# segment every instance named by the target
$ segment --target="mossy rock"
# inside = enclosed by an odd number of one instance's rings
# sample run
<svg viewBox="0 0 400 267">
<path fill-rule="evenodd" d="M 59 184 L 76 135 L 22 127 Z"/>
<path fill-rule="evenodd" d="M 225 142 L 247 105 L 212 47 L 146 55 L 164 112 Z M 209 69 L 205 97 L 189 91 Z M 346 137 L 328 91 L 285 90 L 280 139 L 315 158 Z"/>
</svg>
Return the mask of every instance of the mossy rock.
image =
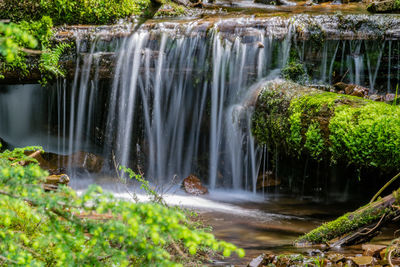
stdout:
<svg viewBox="0 0 400 267">
<path fill-rule="evenodd" d="M 328 161 L 333 165 L 339 162 L 361 168 L 378 168 L 385 171 L 392 171 L 398 169 L 400 165 L 400 107 L 356 97 L 322 91 L 288 81 L 273 81 L 266 84 L 258 97 L 253 118 L 252 131 L 259 143 L 267 145 L 270 149 L 276 149 L 289 155 L 299 157 L 308 156 L 317 161 Z"/>
<path fill-rule="evenodd" d="M 383 1 L 375 1 L 368 5 L 367 10 L 373 13 L 387 13 L 396 12 L 400 11 L 400 0 L 385 0 Z"/>
</svg>

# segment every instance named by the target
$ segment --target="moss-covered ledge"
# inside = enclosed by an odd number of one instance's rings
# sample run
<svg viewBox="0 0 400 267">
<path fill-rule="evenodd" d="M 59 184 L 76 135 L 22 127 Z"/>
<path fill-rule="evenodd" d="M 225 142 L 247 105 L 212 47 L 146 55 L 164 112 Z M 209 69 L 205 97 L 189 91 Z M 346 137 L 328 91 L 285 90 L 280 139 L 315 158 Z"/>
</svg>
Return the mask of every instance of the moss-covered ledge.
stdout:
<svg viewBox="0 0 400 267">
<path fill-rule="evenodd" d="M 332 164 L 341 163 L 352 165 L 358 168 L 371 167 L 387 171 L 392 171 L 400 168 L 400 107 L 380 102 L 375 102 L 361 98 L 322 91 L 290 82 L 279 80 L 266 83 L 257 100 L 252 125 L 252 131 L 259 143 L 266 145 L 272 150 L 276 149 L 289 155 L 299 157 L 308 156 L 318 161 L 328 161 Z"/>
</svg>

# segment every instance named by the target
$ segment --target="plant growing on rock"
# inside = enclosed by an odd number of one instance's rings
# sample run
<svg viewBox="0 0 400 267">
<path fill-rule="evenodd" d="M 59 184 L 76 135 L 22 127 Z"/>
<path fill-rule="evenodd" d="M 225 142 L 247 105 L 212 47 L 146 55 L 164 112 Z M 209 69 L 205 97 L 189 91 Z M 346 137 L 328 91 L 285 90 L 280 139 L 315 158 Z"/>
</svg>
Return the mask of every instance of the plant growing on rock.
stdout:
<svg viewBox="0 0 400 267">
<path fill-rule="evenodd" d="M 265 144 L 272 148 L 276 147 L 294 156 L 308 155 L 315 160 L 325 160 L 333 164 L 341 162 L 361 168 L 378 168 L 385 171 L 397 170 L 400 163 L 400 152 L 398 148 L 400 144 L 400 107 L 380 102 L 376 102 L 357 97 L 325 92 L 288 82 L 273 82 L 268 84 L 259 96 L 253 117 L 253 132 L 260 143 Z"/>
</svg>

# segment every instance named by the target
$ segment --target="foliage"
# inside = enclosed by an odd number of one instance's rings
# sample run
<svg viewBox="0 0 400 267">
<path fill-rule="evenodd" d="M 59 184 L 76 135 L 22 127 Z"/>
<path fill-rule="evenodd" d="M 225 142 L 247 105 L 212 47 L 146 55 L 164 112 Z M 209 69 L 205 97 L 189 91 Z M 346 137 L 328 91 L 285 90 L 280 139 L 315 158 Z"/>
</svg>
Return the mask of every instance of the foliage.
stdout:
<svg viewBox="0 0 400 267">
<path fill-rule="evenodd" d="M 175 261 L 180 260 L 172 252 L 175 244 L 180 244 L 189 254 L 195 254 L 198 250 L 206 247 L 218 251 L 223 251 L 224 256 L 229 256 L 233 251 L 243 257 L 244 251 L 224 241 L 217 241 L 212 234 L 203 231 L 190 228 L 187 217 L 181 211 L 161 205 L 150 203 L 135 203 L 116 199 L 110 194 L 104 193 L 99 186 L 91 186 L 88 191 L 80 195 L 66 186 L 61 186 L 57 192 L 45 192 L 41 184 L 48 174 L 33 163 L 23 167 L 8 160 L 10 156 L 16 157 L 14 162 L 18 162 L 25 158 L 24 148 L 0 154 L 0 262 L 9 266 L 25 265 L 34 266 L 128 266 L 180 266 Z M 34 150 L 38 147 L 32 147 L 28 150 Z"/>
<path fill-rule="evenodd" d="M 1 73 L 17 69 L 20 70 L 21 75 L 28 75 L 30 67 L 28 61 L 28 53 L 41 53 L 40 60 L 38 64 L 39 69 L 42 75 L 42 84 L 47 82 L 48 79 L 59 76 L 65 76 L 59 64 L 59 60 L 64 50 L 70 46 L 67 44 L 59 44 L 52 48 L 51 42 L 53 22 L 51 18 L 47 16 L 43 16 L 39 21 L 22 21 L 18 24 L 11 24 L 7 25 L 1 24 L 6 28 L 12 27 L 12 34 L 10 34 L 5 32 L 0 39 L 4 39 L 4 43 L 11 43 L 12 49 L 3 49 L 0 47 L 7 55 L 6 62 L 1 62 Z M 28 43 L 28 47 L 37 47 L 42 51 L 28 51 L 20 48 Z"/>
<path fill-rule="evenodd" d="M 37 46 L 37 42 L 32 35 L 20 29 L 17 25 L 12 23 L 8 25 L 0 22 L 0 53 L 3 58 L 8 62 L 13 62 L 21 49 L 21 45 L 23 47 L 25 46 L 30 48 L 34 48 Z"/>
<path fill-rule="evenodd" d="M 283 83 L 271 83 L 265 87 L 258 99 L 253 117 L 253 133 L 259 142 L 273 148 L 284 149 L 286 153 L 299 157 L 305 154 L 318 161 L 325 160 L 335 164 L 339 161 L 359 167 L 376 167 L 388 171 L 399 168 L 400 162 L 400 152 L 398 148 L 400 144 L 400 107 L 356 97 L 320 91 L 288 82 Z"/>
<path fill-rule="evenodd" d="M 146 16 L 153 4 L 164 3 L 168 1 L 134 0 L 50 0 L 24 0 L 20 1 L 10 0 L 4 0 L 0 7 L 0 18 L 9 18 L 14 21 L 29 20 L 39 20 L 43 15 L 50 16 L 56 24 L 77 24 L 81 23 L 90 24 L 107 24 L 114 23 L 118 20 L 133 16 L 137 16 L 141 15 Z M 179 12 L 180 9 L 172 5 L 174 12 Z M 35 13 L 30 11 L 35 9 Z"/>
<path fill-rule="evenodd" d="M 64 77 L 65 75 L 64 71 L 61 68 L 59 64 L 60 59 L 65 50 L 71 47 L 71 45 L 66 43 L 61 43 L 56 45 L 53 49 L 46 49 L 41 55 L 41 57 L 39 65 L 39 69 L 42 74 L 42 79 L 41 81 L 42 85 L 47 83 L 47 80 L 52 78 L 55 77 Z"/>
</svg>

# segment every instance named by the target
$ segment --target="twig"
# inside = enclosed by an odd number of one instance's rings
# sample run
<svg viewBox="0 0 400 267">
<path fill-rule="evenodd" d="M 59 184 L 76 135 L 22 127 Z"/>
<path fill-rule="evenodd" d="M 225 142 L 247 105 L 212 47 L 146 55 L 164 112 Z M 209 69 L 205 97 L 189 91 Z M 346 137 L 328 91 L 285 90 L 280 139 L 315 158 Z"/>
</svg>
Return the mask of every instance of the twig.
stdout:
<svg viewBox="0 0 400 267">
<path fill-rule="evenodd" d="M 178 253 L 182 258 L 187 258 L 187 256 L 179 247 L 171 237 L 169 237 L 172 245 L 173 247 Z"/>
<path fill-rule="evenodd" d="M 7 262 L 13 263 L 14 264 L 18 264 L 16 261 L 9 259 L 1 255 L 0 256 L 0 260 Z"/>
<path fill-rule="evenodd" d="M 349 69 L 347 69 L 347 70 L 343 76 L 340 82 L 343 82 L 344 79 L 347 75 L 349 71 Z"/>
<path fill-rule="evenodd" d="M 387 258 L 388 262 L 391 267 L 395 267 L 394 266 L 392 263 L 391 259 L 391 255 L 394 250 L 394 248 L 391 248 L 389 251 Z"/>
<path fill-rule="evenodd" d="M 112 257 L 112 255 L 106 255 L 108 256 L 98 257 L 97 260 L 99 261 L 103 261 L 108 259 Z"/>
<path fill-rule="evenodd" d="M 383 214 L 381 218 L 377 224 L 371 229 L 369 229 L 369 231 L 365 233 L 363 233 L 359 232 L 360 235 L 366 235 L 370 233 L 376 229 L 378 228 L 378 227 L 381 223 L 386 214 Z"/>
<path fill-rule="evenodd" d="M 43 54 L 44 53 L 46 52 L 39 50 L 34 50 L 25 48 L 21 48 L 20 50 L 28 54 L 39 55 Z"/>
<path fill-rule="evenodd" d="M 398 178 L 400 177 L 400 173 L 399 173 L 396 175 L 381 188 L 373 197 L 370 201 L 369 203 L 370 203 L 374 202 L 379 195 L 393 182 Z"/>
<path fill-rule="evenodd" d="M 114 152 L 112 152 L 112 156 L 114 167 L 115 168 L 118 180 L 123 184 L 126 191 L 137 204 L 139 201 L 139 200 L 135 193 L 132 193 L 129 189 L 127 185 L 125 180 L 120 176 L 118 167 L 119 167 L 116 161 Z"/>
</svg>

